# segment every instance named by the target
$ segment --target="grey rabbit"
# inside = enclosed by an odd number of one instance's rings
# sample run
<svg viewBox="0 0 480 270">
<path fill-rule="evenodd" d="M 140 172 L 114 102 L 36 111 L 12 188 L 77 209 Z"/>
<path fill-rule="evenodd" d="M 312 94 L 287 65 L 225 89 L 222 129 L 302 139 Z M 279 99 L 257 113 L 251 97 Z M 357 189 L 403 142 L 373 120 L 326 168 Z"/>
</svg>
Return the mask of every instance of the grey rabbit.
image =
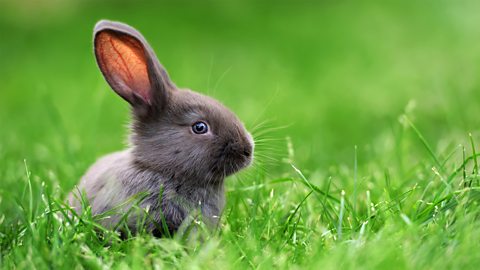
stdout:
<svg viewBox="0 0 480 270">
<path fill-rule="evenodd" d="M 163 235 L 176 232 L 184 221 L 196 210 L 208 226 L 215 226 L 224 207 L 224 178 L 250 165 L 253 159 L 254 145 L 252 138 L 235 114 L 214 99 L 186 89 L 179 89 L 171 80 L 150 46 L 145 39 L 137 30 L 123 23 L 102 20 L 97 23 L 94 29 L 94 53 L 99 67 L 104 77 L 113 90 L 131 105 L 132 117 L 130 141 L 130 147 L 123 151 L 110 154 L 101 158 L 89 168 L 77 187 L 69 195 L 68 200 L 76 212 L 82 211 L 82 198 L 87 198 L 93 215 L 100 215 L 116 209 L 116 214 L 108 215 L 99 222 L 107 228 L 114 228 L 119 221 L 126 216 L 126 223 L 131 230 L 138 231 L 140 213 L 134 212 L 125 215 L 133 204 L 124 203 L 138 194 L 145 194 L 137 208 L 149 213 L 149 217 L 141 227 L 156 235 Z"/>
</svg>

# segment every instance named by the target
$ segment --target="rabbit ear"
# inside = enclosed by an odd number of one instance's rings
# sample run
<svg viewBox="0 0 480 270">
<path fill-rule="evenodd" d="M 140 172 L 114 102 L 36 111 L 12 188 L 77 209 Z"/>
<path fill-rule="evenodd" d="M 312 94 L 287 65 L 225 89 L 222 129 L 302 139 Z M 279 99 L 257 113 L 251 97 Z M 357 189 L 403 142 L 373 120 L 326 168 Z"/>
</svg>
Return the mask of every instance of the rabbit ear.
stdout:
<svg viewBox="0 0 480 270">
<path fill-rule="evenodd" d="M 101 71 L 106 80 L 115 92 L 130 103 L 133 107 L 143 112 L 149 111 L 163 107 L 166 101 L 166 97 L 169 91 L 175 88 L 174 84 L 170 80 L 167 73 L 158 60 L 155 54 L 148 43 L 138 31 L 127 25 L 120 23 L 102 20 L 96 24 L 94 31 L 94 49 L 96 60 Z"/>
</svg>

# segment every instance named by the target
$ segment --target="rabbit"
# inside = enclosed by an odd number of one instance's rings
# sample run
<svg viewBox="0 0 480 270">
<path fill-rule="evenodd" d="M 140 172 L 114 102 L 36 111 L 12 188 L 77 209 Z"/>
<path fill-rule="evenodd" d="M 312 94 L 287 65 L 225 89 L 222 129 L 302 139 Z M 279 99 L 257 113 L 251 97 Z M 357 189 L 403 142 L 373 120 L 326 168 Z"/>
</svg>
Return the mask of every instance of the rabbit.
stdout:
<svg viewBox="0 0 480 270">
<path fill-rule="evenodd" d="M 93 215 L 106 215 L 99 223 L 107 228 L 116 228 L 118 222 L 125 218 L 129 229 L 136 232 L 143 228 L 148 232 L 159 236 L 175 233 L 186 219 L 196 211 L 208 227 L 216 227 L 225 204 L 224 185 L 225 178 L 249 166 L 253 162 L 254 144 L 252 137 L 237 116 L 215 99 L 187 89 L 180 89 L 171 81 L 167 72 L 158 60 L 153 50 L 144 37 L 135 29 L 123 23 L 101 20 L 94 27 L 94 54 L 100 70 L 110 87 L 122 98 L 130 104 L 132 115 L 129 149 L 104 156 L 91 166 L 81 179 L 79 185 L 68 195 L 68 202 L 77 213 L 82 211 L 83 199 L 87 199 Z M 143 200 L 139 202 L 136 208 L 148 213 L 148 217 L 142 225 L 138 221 L 141 213 L 133 211 L 126 215 L 131 210 L 133 203 L 127 203 L 138 194 L 144 194 Z M 109 214 L 114 210 L 115 214 Z"/>
</svg>

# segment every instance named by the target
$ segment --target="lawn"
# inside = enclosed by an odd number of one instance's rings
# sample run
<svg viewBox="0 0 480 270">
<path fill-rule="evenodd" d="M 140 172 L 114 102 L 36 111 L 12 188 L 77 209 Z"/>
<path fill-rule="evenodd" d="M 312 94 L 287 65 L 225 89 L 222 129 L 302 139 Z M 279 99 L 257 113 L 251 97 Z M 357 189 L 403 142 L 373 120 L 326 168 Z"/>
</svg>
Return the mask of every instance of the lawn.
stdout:
<svg viewBox="0 0 480 270">
<path fill-rule="evenodd" d="M 480 259 L 480 144 L 480 1 L 186 1 L 22 1 L 6 0 L 0 3 L 0 267 L 8 269 L 151 269 L 437 269 L 478 269 Z M 186 239 L 180 235 L 172 238 L 156 238 L 144 233 L 121 240 L 115 232 L 99 229 L 87 210 L 78 220 L 66 218 L 64 199 L 90 165 L 102 155 L 125 148 L 127 140 L 128 105 L 111 91 L 98 70 L 92 52 L 92 28 L 102 18 L 126 22 L 139 29 L 150 42 L 177 85 L 190 88 L 220 100 L 241 118 L 257 142 L 254 166 L 226 180 L 227 202 L 218 230 L 200 233 L 202 240 Z"/>
</svg>

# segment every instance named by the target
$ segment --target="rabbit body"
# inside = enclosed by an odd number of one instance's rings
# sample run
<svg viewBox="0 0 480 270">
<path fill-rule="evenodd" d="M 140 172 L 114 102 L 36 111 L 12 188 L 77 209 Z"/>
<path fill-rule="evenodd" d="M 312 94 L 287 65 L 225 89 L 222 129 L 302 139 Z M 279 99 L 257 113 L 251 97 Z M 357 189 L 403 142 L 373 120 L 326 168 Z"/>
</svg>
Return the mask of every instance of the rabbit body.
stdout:
<svg viewBox="0 0 480 270">
<path fill-rule="evenodd" d="M 144 168 L 136 163 L 131 150 L 125 150 L 107 155 L 99 159 L 87 172 L 82 179 L 78 188 L 86 193 L 94 215 L 98 215 L 121 205 L 136 195 L 142 193 L 148 194 L 138 205 L 144 209 L 148 209 L 149 216 L 153 220 L 146 222 L 147 230 L 156 233 L 164 220 L 169 229 L 169 233 L 173 233 L 182 223 L 189 212 L 198 207 L 202 211 L 201 216 L 208 225 L 214 226 L 217 222 L 224 205 L 224 195 L 223 182 L 216 185 L 196 186 L 185 185 L 171 179 L 167 179 L 155 171 Z M 100 221 L 103 225 L 110 228 L 120 221 L 122 211 L 127 209 L 120 209 Z M 132 212 L 127 222 L 130 229 L 135 231 L 136 223 L 141 213 Z M 81 207 L 72 196 L 71 201 L 77 203 L 76 207 Z M 128 208 L 131 204 L 127 204 L 124 208 Z"/>
<path fill-rule="evenodd" d="M 69 202 L 78 212 L 82 211 L 81 198 L 85 197 L 88 201 L 93 215 L 103 215 L 100 223 L 109 228 L 115 228 L 123 218 L 131 230 L 136 231 L 142 226 L 154 234 L 162 235 L 166 233 L 162 226 L 166 225 L 170 234 L 177 231 L 186 218 L 200 216 L 208 226 L 216 226 L 224 206 L 224 178 L 248 166 L 253 160 L 253 140 L 238 118 L 218 101 L 187 89 L 179 89 L 173 84 L 151 48 L 139 32 L 127 25 L 108 21 L 100 21 L 96 26 L 94 32 L 94 45 L 97 62 L 105 78 L 115 92 L 131 104 L 132 110 L 130 145 L 129 149 L 102 157 L 86 172 L 78 186 L 69 196 Z M 138 222 L 146 213 L 148 218 L 142 223 Z M 135 208 L 135 200 L 141 198 Z"/>
</svg>

